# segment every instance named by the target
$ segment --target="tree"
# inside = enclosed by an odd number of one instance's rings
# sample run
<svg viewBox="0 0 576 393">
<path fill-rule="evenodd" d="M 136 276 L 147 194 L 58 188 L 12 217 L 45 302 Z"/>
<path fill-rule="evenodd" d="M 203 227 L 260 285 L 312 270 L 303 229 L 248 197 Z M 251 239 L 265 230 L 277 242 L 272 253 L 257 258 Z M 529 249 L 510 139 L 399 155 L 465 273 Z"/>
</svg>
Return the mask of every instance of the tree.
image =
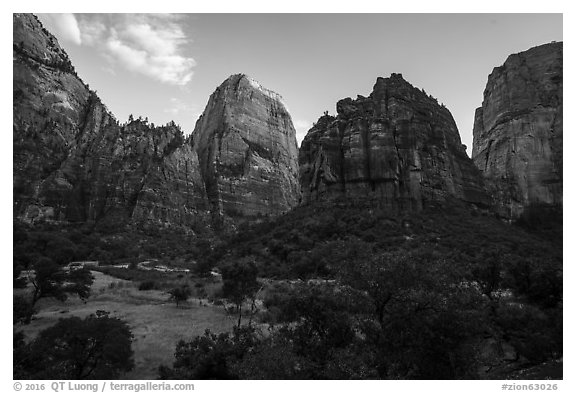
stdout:
<svg viewBox="0 0 576 393">
<path fill-rule="evenodd" d="M 26 278 L 21 276 L 23 269 L 22 265 L 19 263 L 14 259 L 13 262 L 13 288 L 24 288 L 26 285 Z"/>
<path fill-rule="evenodd" d="M 243 356 L 241 360 L 231 361 L 230 368 L 240 379 L 255 380 L 278 380 L 301 379 L 312 379 L 309 372 L 311 363 L 305 358 L 296 354 L 290 341 L 281 335 L 273 335 L 261 340 Z"/>
<path fill-rule="evenodd" d="M 374 352 L 380 378 L 453 378 L 466 375 L 474 366 L 471 359 L 463 354 L 464 344 L 472 338 L 480 336 L 486 326 L 485 313 L 486 302 L 474 286 L 466 284 L 453 261 L 448 261 L 442 256 L 429 251 L 416 249 L 412 251 L 403 250 L 383 253 L 348 265 L 343 276 L 343 281 L 359 292 L 358 311 L 366 307 L 364 315 L 360 315 L 360 329 L 370 350 Z"/>
<path fill-rule="evenodd" d="M 532 303 L 537 304 L 545 308 L 549 308 L 556 307 L 562 300 L 562 293 L 563 285 L 562 262 L 561 258 L 547 257 L 535 257 L 531 255 L 523 256 L 506 255 L 507 263 L 505 269 L 505 282 L 518 296 L 523 296 Z"/>
<path fill-rule="evenodd" d="M 34 309 L 29 299 L 24 296 L 19 295 L 15 295 L 13 298 L 13 324 L 23 323 L 29 323 L 32 315 L 34 314 Z"/>
<path fill-rule="evenodd" d="M 233 262 L 222 267 L 222 273 L 223 285 L 222 289 L 224 297 L 235 305 L 238 316 L 238 321 L 237 326 L 240 328 L 242 316 L 242 304 L 248 299 L 252 299 L 252 311 L 254 311 L 254 304 L 255 296 L 259 288 L 257 277 L 258 271 L 256 266 L 253 261 L 242 260 Z"/>
<path fill-rule="evenodd" d="M 108 312 L 100 311 L 84 319 L 76 317 L 61 319 L 53 326 L 40 332 L 39 336 L 27 346 L 20 341 L 15 342 L 14 363 L 15 370 L 19 370 L 19 377 L 26 379 L 116 379 L 124 372 L 130 371 L 134 367 L 133 354 L 131 346 L 133 337 L 127 323 L 117 318 L 110 318 Z"/>
<path fill-rule="evenodd" d="M 332 351 L 339 348 L 343 348 L 351 344 L 355 336 L 351 315 L 352 311 L 358 311 L 358 308 L 350 309 L 351 297 L 347 291 L 334 285 L 322 284 L 317 285 L 301 284 L 287 291 L 280 296 L 270 299 L 265 303 L 268 307 L 273 306 L 279 309 L 279 322 L 290 322 L 290 326 L 284 329 L 283 333 L 293 345 L 297 354 L 305 357 L 318 364 L 324 364 L 330 357 Z"/>
<path fill-rule="evenodd" d="M 250 327 L 234 328 L 232 333 L 221 333 L 217 335 L 207 329 L 204 335 L 196 337 L 188 343 L 182 340 L 177 344 L 174 356 L 176 360 L 171 368 L 162 365 L 159 371 L 161 379 L 216 379 L 221 380 L 238 379 L 238 375 L 232 369 L 231 365 L 242 359 L 247 352 L 257 344 L 257 340 L 254 329 Z"/>
<path fill-rule="evenodd" d="M 69 294 L 77 294 L 80 298 L 84 300 L 88 298 L 90 294 L 90 287 L 95 279 L 88 269 L 79 269 L 66 272 L 49 258 L 43 257 L 35 264 L 34 273 L 29 279 L 33 287 L 32 293 L 32 297 L 30 302 L 32 311 L 26 319 L 24 323 L 30 323 L 35 304 L 42 298 L 52 297 L 60 301 L 65 301 Z"/>
<path fill-rule="evenodd" d="M 210 273 L 215 266 L 218 258 L 212 251 L 211 243 L 206 239 L 201 238 L 196 241 L 194 249 L 195 258 L 197 259 L 196 263 L 194 266 L 194 272 L 198 275 L 202 277 L 210 276 Z"/>
<path fill-rule="evenodd" d="M 20 245 L 25 248 L 25 252 L 28 253 L 28 259 L 30 259 L 30 250 L 33 250 L 32 258 L 34 257 L 34 253 L 36 253 L 49 258 L 56 263 L 60 265 L 65 265 L 73 260 L 77 254 L 77 245 L 61 234 L 48 231 L 40 231 L 30 234 L 28 241 Z M 22 263 L 24 267 L 26 265 Z"/>
<path fill-rule="evenodd" d="M 186 302 L 191 295 L 191 291 L 189 287 L 186 285 L 185 285 L 178 287 L 174 288 L 167 292 L 170 294 L 170 300 L 175 301 L 177 308 L 181 302 Z"/>
<path fill-rule="evenodd" d="M 472 269 L 471 279 L 477 282 L 481 291 L 486 297 L 492 301 L 495 301 L 497 296 L 497 292 L 500 288 L 502 271 L 503 267 L 502 263 L 503 251 L 501 250 L 490 250 L 481 255 L 478 262 Z"/>
<path fill-rule="evenodd" d="M 215 267 L 216 263 L 213 258 L 212 258 L 208 255 L 209 256 L 202 257 L 198 260 L 194 266 L 194 273 L 201 277 L 206 277 L 210 276 L 211 270 Z"/>
</svg>

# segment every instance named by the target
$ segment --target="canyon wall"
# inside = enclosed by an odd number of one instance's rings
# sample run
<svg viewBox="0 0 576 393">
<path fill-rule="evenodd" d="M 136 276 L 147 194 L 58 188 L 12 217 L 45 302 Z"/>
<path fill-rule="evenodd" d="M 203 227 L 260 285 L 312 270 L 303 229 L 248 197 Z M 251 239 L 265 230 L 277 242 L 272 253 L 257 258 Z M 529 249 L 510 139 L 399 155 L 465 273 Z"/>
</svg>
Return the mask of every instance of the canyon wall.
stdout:
<svg viewBox="0 0 576 393">
<path fill-rule="evenodd" d="M 108 110 L 98 97 L 77 75 L 66 53 L 35 16 L 30 14 L 14 14 L 13 19 L 13 165 L 13 217 L 33 222 L 39 219 L 62 221 L 97 221 L 107 218 L 114 222 L 149 222 L 164 225 L 193 225 L 208 208 L 203 181 L 200 176 L 198 156 L 175 123 L 159 127 L 152 126 L 142 119 L 133 120 L 121 125 Z"/>
<path fill-rule="evenodd" d="M 337 102 L 337 116 L 324 115 L 318 120 L 302 142 L 299 158 L 303 202 L 344 198 L 349 200 L 368 199 L 386 208 L 420 210 L 430 203 L 455 199 L 485 206 L 491 202 L 484 190 L 480 174 L 466 154 L 455 123 L 449 111 L 435 99 L 410 84 L 399 74 L 393 74 L 388 78 L 378 78 L 371 94 L 367 97 L 360 96 L 355 100 L 347 98 Z"/>
<path fill-rule="evenodd" d="M 229 215 L 255 216 L 259 214 L 276 215 L 289 210 L 298 204 L 300 197 L 298 178 L 298 150 L 293 123 L 280 95 L 263 87 L 253 79 L 243 74 L 231 76 L 219 86 L 211 96 L 203 113 L 197 122 L 192 136 L 194 148 L 198 155 L 207 193 L 213 212 Z"/>
<path fill-rule="evenodd" d="M 481 107 L 476 110 L 474 126 L 473 159 L 477 167 L 482 171 L 489 189 L 493 196 L 496 210 L 503 216 L 517 219 L 528 207 L 544 207 L 561 208 L 563 203 L 562 191 L 563 169 L 562 137 L 563 131 L 563 44 L 559 42 L 543 45 L 509 56 L 503 65 L 495 68 L 488 78 Z"/>
</svg>

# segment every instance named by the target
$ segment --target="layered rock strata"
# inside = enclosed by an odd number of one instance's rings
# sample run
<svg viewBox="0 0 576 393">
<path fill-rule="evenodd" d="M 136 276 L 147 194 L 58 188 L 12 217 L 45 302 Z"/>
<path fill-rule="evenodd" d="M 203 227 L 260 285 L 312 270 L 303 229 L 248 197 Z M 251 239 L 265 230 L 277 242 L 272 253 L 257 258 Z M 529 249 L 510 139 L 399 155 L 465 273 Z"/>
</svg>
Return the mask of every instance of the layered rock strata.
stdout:
<svg viewBox="0 0 576 393">
<path fill-rule="evenodd" d="M 563 44 L 559 42 L 543 45 L 509 56 L 503 65 L 494 69 L 488 78 L 481 107 L 476 110 L 474 126 L 474 137 L 472 158 L 485 177 L 489 189 L 494 196 L 496 210 L 503 216 L 517 218 L 529 207 L 546 207 L 561 208 L 563 203 L 562 193 L 563 165 L 562 139 L 563 129 Z"/>
<path fill-rule="evenodd" d="M 30 14 L 14 14 L 13 19 L 13 165 L 13 205 L 14 217 L 30 221 L 45 219 L 68 221 L 96 221 L 106 218 L 116 221 L 143 221 L 164 224 L 193 225 L 208 208 L 197 155 L 176 125 L 172 123 L 161 127 L 155 127 L 140 119 L 121 125 L 96 96 L 77 75 L 66 53 L 35 16 Z"/>
<path fill-rule="evenodd" d="M 192 136 L 194 148 L 198 155 L 201 170 L 207 193 L 213 212 L 232 216 L 277 215 L 290 209 L 298 204 L 300 196 L 298 177 L 298 150 L 294 127 L 290 116 L 281 98 L 278 94 L 263 87 L 253 79 L 243 74 L 237 74 L 230 77 L 219 86 L 211 96 L 203 113 L 197 122 Z"/>
<path fill-rule="evenodd" d="M 419 210 L 425 207 L 427 203 L 453 198 L 481 205 L 489 204 L 489 199 L 484 190 L 480 174 L 466 154 L 455 123 L 449 111 L 435 99 L 405 81 L 401 74 L 393 74 L 388 78 L 378 78 L 371 94 L 367 97 L 360 96 L 355 100 L 347 98 L 337 102 L 337 116 L 323 115 L 303 139 L 299 154 L 300 176 L 303 203 L 337 198 L 356 199 L 369 199 L 387 208 Z"/>
</svg>

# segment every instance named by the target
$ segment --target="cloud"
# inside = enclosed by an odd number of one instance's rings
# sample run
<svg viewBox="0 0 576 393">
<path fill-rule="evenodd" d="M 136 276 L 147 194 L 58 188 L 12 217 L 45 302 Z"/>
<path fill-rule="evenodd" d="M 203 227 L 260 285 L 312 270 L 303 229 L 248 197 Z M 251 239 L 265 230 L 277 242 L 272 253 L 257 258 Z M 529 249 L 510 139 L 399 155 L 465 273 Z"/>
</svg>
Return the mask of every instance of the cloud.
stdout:
<svg viewBox="0 0 576 393">
<path fill-rule="evenodd" d="M 46 29 L 54 34 L 59 40 L 68 41 L 78 45 L 82 44 L 81 35 L 78 23 L 74 15 L 69 13 L 64 13 L 60 14 L 37 14 Z"/>
<path fill-rule="evenodd" d="M 98 20 L 81 19 L 81 36 L 82 42 L 86 45 L 90 46 L 94 46 L 101 42 L 106 35 L 107 31 L 107 27 L 103 23 Z"/>
<path fill-rule="evenodd" d="M 164 112 L 174 115 L 186 114 L 198 116 L 200 114 L 197 107 L 194 105 L 190 105 L 180 99 L 176 98 L 170 98 L 170 107 L 165 109 L 164 108 Z"/>
<path fill-rule="evenodd" d="M 294 120 L 293 123 L 296 130 L 296 138 L 299 146 L 300 146 L 302 141 L 306 135 L 310 128 L 312 128 L 312 123 L 306 120 Z"/>
<path fill-rule="evenodd" d="M 164 83 L 185 86 L 191 79 L 193 75 L 193 68 L 196 64 L 193 58 L 183 54 L 183 46 L 191 41 L 184 32 L 180 23 L 181 17 L 177 15 L 165 14 L 145 14 L 141 15 L 129 14 L 114 14 L 110 15 L 83 15 L 80 20 L 80 29 L 83 42 L 87 45 L 96 47 L 112 65 L 119 65 L 129 71 L 141 74 L 152 78 Z"/>
</svg>

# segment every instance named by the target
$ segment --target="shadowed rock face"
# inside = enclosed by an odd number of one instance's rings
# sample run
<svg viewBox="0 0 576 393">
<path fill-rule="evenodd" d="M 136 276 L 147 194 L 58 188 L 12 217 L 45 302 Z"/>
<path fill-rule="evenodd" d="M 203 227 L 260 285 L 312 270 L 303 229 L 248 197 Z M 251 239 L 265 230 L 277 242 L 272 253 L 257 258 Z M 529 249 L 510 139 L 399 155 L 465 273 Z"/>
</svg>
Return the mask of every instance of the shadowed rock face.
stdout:
<svg viewBox="0 0 576 393">
<path fill-rule="evenodd" d="M 204 112 L 197 122 L 193 135 L 194 148 L 198 155 L 209 201 L 213 212 L 220 214 L 253 216 L 259 214 L 275 215 L 286 211 L 298 204 L 300 194 L 299 190 L 296 133 L 290 116 L 279 95 L 264 88 L 246 75 L 238 74 L 230 77 L 219 86 L 210 98 Z"/>
<path fill-rule="evenodd" d="M 303 202 L 344 197 L 348 199 L 370 199 L 385 207 L 396 209 L 421 210 L 428 202 L 443 201 L 452 197 L 468 202 L 485 205 L 490 201 L 484 191 L 480 174 L 466 154 L 455 123 L 449 111 L 434 99 L 405 81 L 400 74 L 392 74 L 390 78 L 378 78 L 370 97 L 359 96 L 356 100 L 346 98 L 337 103 L 338 116 L 323 115 L 308 133 L 303 142 L 299 153 L 300 175 Z"/>
<path fill-rule="evenodd" d="M 481 107 L 476 110 L 474 126 L 473 159 L 475 164 L 483 173 L 495 201 L 495 206 L 500 214 L 507 217 L 515 218 L 519 216 L 530 206 L 541 206 L 562 207 L 562 157 L 563 101 L 562 91 L 563 85 L 563 43 L 552 43 L 533 48 L 524 52 L 511 55 L 501 67 L 496 67 L 490 75 L 484 93 L 484 99 Z"/>
<path fill-rule="evenodd" d="M 30 221 L 43 218 L 68 221 L 80 221 L 108 219 L 116 221 L 149 222 L 164 224 L 192 225 L 207 211 L 204 184 L 200 176 L 198 157 L 175 124 L 155 128 L 140 120 L 121 125 L 76 74 L 66 54 L 52 35 L 44 29 L 36 16 L 28 14 L 15 14 L 13 18 L 14 39 L 13 122 L 13 187 L 14 192 L 13 205 L 14 217 Z"/>
</svg>

